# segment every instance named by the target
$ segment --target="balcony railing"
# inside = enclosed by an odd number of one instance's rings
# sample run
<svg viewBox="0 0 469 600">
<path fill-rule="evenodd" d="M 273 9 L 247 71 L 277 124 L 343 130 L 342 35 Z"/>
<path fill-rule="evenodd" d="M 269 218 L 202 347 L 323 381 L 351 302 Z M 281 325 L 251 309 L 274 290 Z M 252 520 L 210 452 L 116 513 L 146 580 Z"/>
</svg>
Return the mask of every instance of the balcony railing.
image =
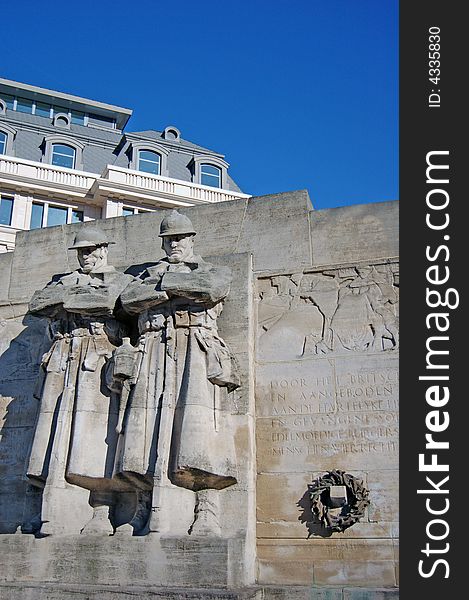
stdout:
<svg viewBox="0 0 469 600">
<path fill-rule="evenodd" d="M 77 191 L 86 192 L 93 184 L 98 177 L 97 175 L 72 169 L 60 167 L 8 156 L 0 155 L 0 175 L 4 174 L 11 176 L 7 179 L 13 179 L 26 183 L 37 183 L 38 187 L 51 186 L 57 185 L 66 188 L 77 188 Z"/>
<path fill-rule="evenodd" d="M 108 165 L 101 175 L 51 165 L 4 155 L 0 155 L 0 182 L 10 183 L 16 187 L 23 185 L 29 188 L 85 197 L 114 196 L 125 199 L 126 195 L 134 201 L 141 194 L 145 201 L 161 200 L 167 203 L 173 200 L 190 204 L 224 202 L 225 201 L 250 197 L 249 195 L 222 189 L 218 189 L 181 180 L 153 175 L 119 167 Z"/>
<path fill-rule="evenodd" d="M 153 192 L 164 195 L 166 197 L 171 195 L 186 200 L 194 200 L 195 203 L 204 202 L 211 203 L 251 197 L 249 195 L 224 189 L 218 189 L 181 180 L 160 176 L 153 175 L 119 167 L 108 165 L 101 177 L 101 181 L 119 184 L 124 188 L 126 187 L 140 190 L 143 192 Z"/>
</svg>

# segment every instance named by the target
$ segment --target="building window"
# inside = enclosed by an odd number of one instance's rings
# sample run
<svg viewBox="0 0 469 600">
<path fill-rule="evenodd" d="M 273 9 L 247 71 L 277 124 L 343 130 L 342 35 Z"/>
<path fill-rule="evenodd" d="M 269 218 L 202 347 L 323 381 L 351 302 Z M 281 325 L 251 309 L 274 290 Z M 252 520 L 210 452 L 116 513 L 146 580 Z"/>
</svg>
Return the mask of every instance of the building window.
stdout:
<svg viewBox="0 0 469 600">
<path fill-rule="evenodd" d="M 44 206 L 42 203 L 33 203 L 32 208 L 31 220 L 30 225 L 30 229 L 42 228 L 43 224 Z"/>
<path fill-rule="evenodd" d="M 221 186 L 221 169 L 213 165 L 204 163 L 205 164 L 201 164 L 201 179 L 200 184 L 218 188 L 222 187 Z"/>
<path fill-rule="evenodd" d="M 216 188 L 227 189 L 227 170 L 229 165 L 221 157 L 208 155 L 194 155 L 188 166 L 191 170 L 192 174 L 192 179 L 194 183 Z"/>
<path fill-rule="evenodd" d="M 13 207 L 13 202 L 14 202 L 13 198 L 6 197 L 4 196 L 0 196 L 0 225 L 5 225 L 10 226 L 12 217 Z"/>
<path fill-rule="evenodd" d="M 109 117 L 102 115 L 92 114 L 88 114 L 88 125 L 94 127 L 100 128 L 112 129 L 116 128 L 116 122 L 114 118 Z"/>
<path fill-rule="evenodd" d="M 165 129 L 162 137 L 167 140 L 178 141 L 180 140 L 180 131 L 175 127 L 173 126 L 169 126 L 165 128 Z"/>
<path fill-rule="evenodd" d="M 13 141 L 17 131 L 7 124 L 2 122 L 0 125 L 0 154 L 12 155 L 13 147 Z"/>
<path fill-rule="evenodd" d="M 36 115 L 48 118 L 52 117 L 51 116 L 51 107 L 49 104 L 38 102 L 36 102 L 35 107 L 35 113 Z"/>
<path fill-rule="evenodd" d="M 84 125 L 85 121 L 85 113 L 71 110 L 71 120 L 72 124 Z"/>
<path fill-rule="evenodd" d="M 16 111 L 19 112 L 25 113 L 32 114 L 33 104 L 32 100 L 27 99 L 23 98 L 17 98 Z"/>
<path fill-rule="evenodd" d="M 30 228 L 31 229 L 81 222 L 84 220 L 84 215 L 83 211 L 70 207 L 54 205 L 47 202 L 33 202 L 31 215 Z"/>
<path fill-rule="evenodd" d="M 70 146 L 63 144 L 52 144 L 52 151 L 51 164 L 54 165 L 73 169 L 75 165 L 75 149 Z"/>
<path fill-rule="evenodd" d="M 48 206 L 47 221 L 46 226 L 62 225 L 67 223 L 67 216 L 68 210 L 64 207 L 50 205 Z"/>
<path fill-rule="evenodd" d="M 129 133 L 129 145 L 126 151 L 129 158 L 129 168 L 134 170 L 167 177 L 168 176 L 167 159 L 170 151 L 162 145 L 151 141 L 133 140 Z"/>
<path fill-rule="evenodd" d="M 133 207 L 125 206 L 123 206 L 122 211 L 122 216 L 129 216 L 139 214 L 154 212 L 152 210 Z"/>
<path fill-rule="evenodd" d="M 157 153 L 152 151 L 146 150 L 139 150 L 138 155 L 138 170 L 141 171 L 157 175 L 160 175 L 161 161 L 161 156 Z"/>
<path fill-rule="evenodd" d="M 65 133 L 63 134 L 57 133 L 45 136 L 42 147 L 43 151 L 43 162 L 61 167 L 82 170 L 83 168 L 83 154 L 84 144 L 75 139 L 71 138 Z"/>
</svg>

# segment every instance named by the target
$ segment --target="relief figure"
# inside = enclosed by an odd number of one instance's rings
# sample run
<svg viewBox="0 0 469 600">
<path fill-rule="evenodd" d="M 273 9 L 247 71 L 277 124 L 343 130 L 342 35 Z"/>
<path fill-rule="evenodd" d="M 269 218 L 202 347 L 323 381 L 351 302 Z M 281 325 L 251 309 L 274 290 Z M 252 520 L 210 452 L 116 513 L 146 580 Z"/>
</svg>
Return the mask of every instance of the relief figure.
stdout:
<svg viewBox="0 0 469 600">
<path fill-rule="evenodd" d="M 135 367 L 132 373 L 122 374 L 121 424 L 114 474 L 118 480 L 129 483 L 144 492 L 153 492 L 152 508 L 147 530 L 163 532 L 168 528 L 163 513 L 170 503 L 168 490 L 181 487 L 194 492 L 194 521 L 190 533 L 219 533 L 218 508 L 218 491 L 237 483 L 233 435 L 229 427 L 229 416 L 222 395 L 239 387 L 240 383 L 234 357 L 218 332 L 217 321 L 230 288 L 231 274 L 227 267 L 216 267 L 193 253 L 195 230 L 187 217 L 174 211 L 161 222 L 160 236 L 166 257 L 145 269 L 141 275 L 130 283 L 121 295 L 122 309 L 138 320 L 139 338 L 136 345 Z M 119 361 L 120 354 L 130 349 L 116 350 L 115 361 Z"/>
<path fill-rule="evenodd" d="M 115 429 L 118 413 L 118 395 L 111 390 L 111 378 L 108 372 L 109 360 L 125 334 L 124 325 L 116 319 L 115 310 L 117 298 L 133 277 L 119 272 L 107 263 L 109 241 L 98 227 L 83 227 L 76 236 L 72 249 L 77 250 L 80 268 L 72 273 L 56 277 L 43 289 L 35 292 L 29 306 L 30 314 L 48 319 L 51 342 L 50 350 L 42 357 L 41 374 L 35 395 L 40 399 L 38 417 L 27 472 L 30 484 L 44 489 L 41 513 L 29 529 L 39 528 L 42 535 L 68 532 L 77 534 L 84 525 L 84 531 L 112 531 L 108 516 L 113 492 L 134 490 L 112 476 L 117 440 Z M 90 491 L 89 503 L 93 508 L 93 518 L 86 525 L 66 514 L 70 509 L 67 494 L 71 484 Z M 78 515 L 79 507 L 75 505 L 73 514 Z"/>
</svg>

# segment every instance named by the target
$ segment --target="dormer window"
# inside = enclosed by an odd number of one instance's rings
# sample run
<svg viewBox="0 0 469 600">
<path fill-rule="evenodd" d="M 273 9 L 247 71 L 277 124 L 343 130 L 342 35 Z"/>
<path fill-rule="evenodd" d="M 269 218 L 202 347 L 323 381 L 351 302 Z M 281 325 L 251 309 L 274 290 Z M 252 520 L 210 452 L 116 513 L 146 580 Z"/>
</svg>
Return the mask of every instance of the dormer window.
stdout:
<svg viewBox="0 0 469 600">
<path fill-rule="evenodd" d="M 57 166 L 64 167 L 72 169 L 75 167 L 75 150 L 73 147 L 63 144 L 52 144 L 51 164 Z"/>
<path fill-rule="evenodd" d="M 144 172 L 149 173 L 156 175 L 160 175 L 161 171 L 161 155 L 153 151 L 147 150 L 138 150 L 138 165 L 137 169 Z"/>
<path fill-rule="evenodd" d="M 221 169 L 213 165 L 206 163 L 202 163 L 200 169 L 200 184 L 210 186 L 212 187 L 221 188 Z"/>
<path fill-rule="evenodd" d="M 227 170 L 229 165 L 220 157 L 212 155 L 194 155 L 188 166 L 192 172 L 192 178 L 194 183 L 217 188 L 227 189 Z"/>
<path fill-rule="evenodd" d="M 42 146 L 43 152 L 43 162 L 64 168 L 83 170 L 83 154 L 84 144 L 64 134 L 59 134 L 46 135 Z"/>
<path fill-rule="evenodd" d="M 16 130 L 7 124 L 2 122 L 0 125 L 0 155 L 5 154 L 12 155 L 13 147 L 13 140 L 16 134 Z"/>
<path fill-rule="evenodd" d="M 130 143 L 127 152 L 129 159 L 129 168 L 138 171 L 154 175 L 164 176 L 168 176 L 167 158 L 170 151 L 162 145 L 149 140 L 142 141 L 130 139 Z"/>
</svg>

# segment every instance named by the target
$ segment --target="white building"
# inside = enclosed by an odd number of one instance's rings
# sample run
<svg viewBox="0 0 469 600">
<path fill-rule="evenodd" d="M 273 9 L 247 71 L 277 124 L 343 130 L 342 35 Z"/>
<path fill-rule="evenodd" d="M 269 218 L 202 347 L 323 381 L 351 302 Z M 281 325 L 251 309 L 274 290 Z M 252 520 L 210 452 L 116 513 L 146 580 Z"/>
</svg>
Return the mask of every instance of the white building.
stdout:
<svg viewBox="0 0 469 600">
<path fill-rule="evenodd" d="M 183 139 L 175 126 L 168 126 L 162 131 L 123 132 L 133 111 L 119 107 L 0 78 L 0 252 L 13 250 L 16 231 L 95 219 L 129 215 L 162 207 L 173 208 L 250 197 L 242 192 L 228 174 L 228 164 L 222 155 Z"/>
</svg>

